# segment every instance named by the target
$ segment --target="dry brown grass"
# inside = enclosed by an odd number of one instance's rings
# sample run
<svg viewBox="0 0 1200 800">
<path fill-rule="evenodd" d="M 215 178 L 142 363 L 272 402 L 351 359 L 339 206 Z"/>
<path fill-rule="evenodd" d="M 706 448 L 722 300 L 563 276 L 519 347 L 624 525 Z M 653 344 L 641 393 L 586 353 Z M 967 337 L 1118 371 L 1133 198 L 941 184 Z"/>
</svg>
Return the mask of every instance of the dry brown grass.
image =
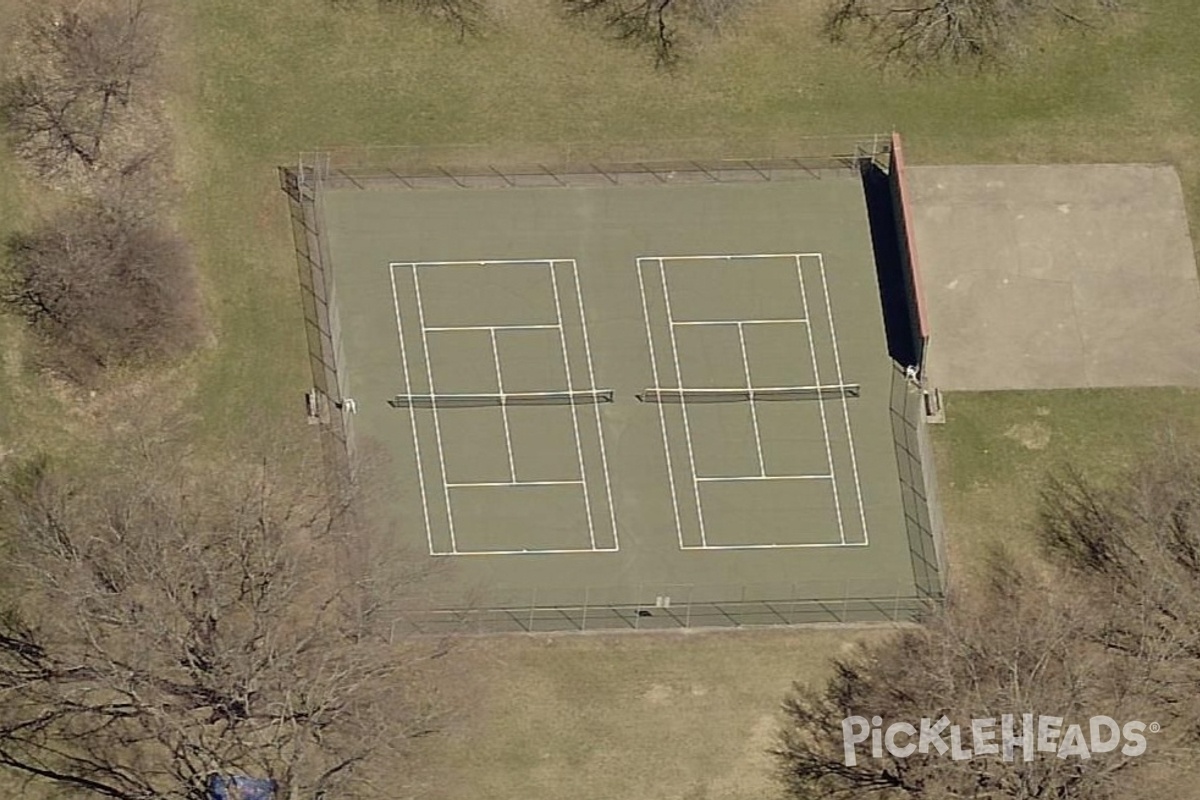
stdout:
<svg viewBox="0 0 1200 800">
<path fill-rule="evenodd" d="M 886 637 L 888 629 L 821 629 L 481 637 L 463 643 L 446 675 L 448 700 L 463 710 L 446 734 L 429 742 L 418 776 L 427 800 L 485 797 L 491 800 L 614 800 L 769 800 L 777 796 L 767 751 L 774 743 L 782 698 L 793 680 L 822 681 L 831 657 L 847 651 L 854 641 Z"/>
</svg>

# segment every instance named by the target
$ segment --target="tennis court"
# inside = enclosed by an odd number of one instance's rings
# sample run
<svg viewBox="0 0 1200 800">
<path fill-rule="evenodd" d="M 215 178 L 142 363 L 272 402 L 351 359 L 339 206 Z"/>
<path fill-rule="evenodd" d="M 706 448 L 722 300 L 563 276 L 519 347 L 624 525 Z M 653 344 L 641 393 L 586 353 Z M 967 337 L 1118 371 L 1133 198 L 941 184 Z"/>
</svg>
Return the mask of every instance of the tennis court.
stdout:
<svg viewBox="0 0 1200 800">
<path fill-rule="evenodd" d="M 333 187 L 322 193 L 321 210 L 333 279 L 342 387 L 356 446 L 387 454 L 389 494 L 380 512 L 406 556 L 449 563 L 433 603 L 440 612 L 496 630 L 771 623 L 904 617 L 930 591 L 914 575 L 913 521 L 929 523 L 916 476 L 901 457 L 897 418 L 913 424 L 909 392 L 888 353 L 862 183 L 852 174 L 816 179 L 619 186 L 486 188 Z"/>
<path fill-rule="evenodd" d="M 679 545 L 683 549 L 826 547 L 865 545 L 869 543 L 848 404 L 860 394 L 860 385 L 846 383 L 834 328 L 823 257 L 818 253 L 644 257 L 637 259 L 653 384 L 638 396 L 657 405 Z"/>
<path fill-rule="evenodd" d="M 600 404 L 614 401 L 612 392 L 597 386 L 576 262 L 567 260 L 392 263 L 389 267 L 403 382 L 390 407 L 407 410 L 429 555 L 446 555 L 605 552 L 619 550 Z"/>
</svg>

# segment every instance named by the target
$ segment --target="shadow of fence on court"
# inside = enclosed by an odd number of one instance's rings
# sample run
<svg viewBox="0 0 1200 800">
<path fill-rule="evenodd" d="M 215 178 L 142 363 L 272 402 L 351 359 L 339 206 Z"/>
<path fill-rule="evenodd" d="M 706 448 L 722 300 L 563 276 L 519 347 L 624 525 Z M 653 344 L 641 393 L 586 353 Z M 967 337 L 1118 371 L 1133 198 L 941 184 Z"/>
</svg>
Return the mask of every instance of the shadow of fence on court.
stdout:
<svg viewBox="0 0 1200 800">
<path fill-rule="evenodd" d="M 939 604 L 939 597 L 915 593 L 911 580 L 889 585 L 873 577 L 853 580 L 719 585 L 685 584 L 514 590 L 479 594 L 464 608 L 461 596 L 446 598 L 449 607 L 441 606 L 436 597 L 427 598 L 424 610 L 411 611 L 394 620 L 393 635 L 418 634 L 648 630 L 699 628 L 728 628 L 808 624 L 907 623 L 920 621 Z"/>
</svg>

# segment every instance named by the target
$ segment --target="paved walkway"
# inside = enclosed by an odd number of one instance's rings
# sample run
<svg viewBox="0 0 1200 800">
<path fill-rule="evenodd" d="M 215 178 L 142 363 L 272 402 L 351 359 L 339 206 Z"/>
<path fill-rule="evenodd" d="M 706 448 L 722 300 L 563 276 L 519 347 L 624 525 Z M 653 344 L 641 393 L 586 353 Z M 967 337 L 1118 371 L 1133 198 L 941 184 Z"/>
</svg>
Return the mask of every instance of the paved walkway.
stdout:
<svg viewBox="0 0 1200 800">
<path fill-rule="evenodd" d="M 931 338 L 926 370 L 933 385 L 950 390 L 1028 389 L 1133 386 L 1200 385 L 1200 288 L 1180 183 L 1172 167 L 1135 165 L 915 167 L 908 171 Z"/>
</svg>

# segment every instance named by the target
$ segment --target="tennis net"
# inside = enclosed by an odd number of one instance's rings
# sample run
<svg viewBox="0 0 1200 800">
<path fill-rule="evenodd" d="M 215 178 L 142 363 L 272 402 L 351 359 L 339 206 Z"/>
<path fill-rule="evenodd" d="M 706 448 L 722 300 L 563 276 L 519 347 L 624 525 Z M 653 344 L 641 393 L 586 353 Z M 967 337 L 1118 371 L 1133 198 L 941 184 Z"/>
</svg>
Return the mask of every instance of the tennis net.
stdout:
<svg viewBox="0 0 1200 800">
<path fill-rule="evenodd" d="M 408 394 L 396 395 L 387 403 L 395 408 L 463 408 L 478 407 L 592 405 L 613 402 L 613 391 L 609 389 L 596 390 L 501 393 L 462 393 Z"/>
<path fill-rule="evenodd" d="M 860 396 L 860 384 L 835 384 L 830 385 L 754 388 L 647 388 L 637 395 L 639 401 L 646 403 L 717 403 L 773 401 L 819 400 L 845 398 L 856 398 Z"/>
</svg>

